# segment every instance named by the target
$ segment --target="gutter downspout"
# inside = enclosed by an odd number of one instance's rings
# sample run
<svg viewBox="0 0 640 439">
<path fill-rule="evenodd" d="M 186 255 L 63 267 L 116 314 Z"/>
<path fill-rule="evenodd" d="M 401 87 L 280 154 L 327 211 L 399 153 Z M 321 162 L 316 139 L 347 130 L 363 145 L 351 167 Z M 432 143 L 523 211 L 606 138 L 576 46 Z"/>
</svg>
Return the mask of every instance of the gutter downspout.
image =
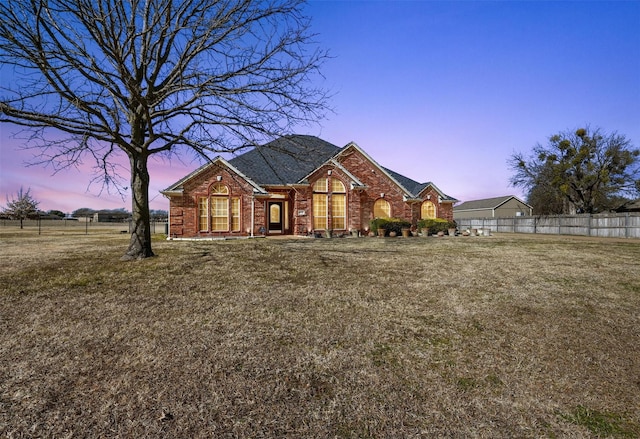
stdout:
<svg viewBox="0 0 640 439">
<path fill-rule="evenodd" d="M 163 195 L 169 202 L 169 208 L 167 214 L 167 235 L 166 240 L 171 240 L 171 197 L 168 196 L 163 194 Z"/>
<path fill-rule="evenodd" d="M 254 228 L 255 208 L 255 195 L 252 195 L 251 208 L 251 224 L 250 237 L 254 237 Z"/>
</svg>

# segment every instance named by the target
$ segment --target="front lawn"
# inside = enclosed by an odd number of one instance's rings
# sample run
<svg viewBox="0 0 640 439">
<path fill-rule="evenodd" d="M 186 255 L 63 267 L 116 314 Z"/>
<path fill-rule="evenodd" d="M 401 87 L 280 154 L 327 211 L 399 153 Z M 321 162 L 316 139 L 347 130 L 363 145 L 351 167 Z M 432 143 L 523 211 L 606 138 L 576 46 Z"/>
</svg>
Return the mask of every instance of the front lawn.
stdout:
<svg viewBox="0 0 640 439">
<path fill-rule="evenodd" d="M 132 437 L 139 438 L 314 437 L 325 438 L 402 437 L 639 437 L 640 427 L 640 245 L 635 241 L 500 234 L 492 237 L 296 239 L 183 242 L 154 241 L 155 258 L 134 262 L 120 262 L 129 238 L 113 232 L 83 236 L 2 234 L 0 229 L 0 437 Z"/>
</svg>

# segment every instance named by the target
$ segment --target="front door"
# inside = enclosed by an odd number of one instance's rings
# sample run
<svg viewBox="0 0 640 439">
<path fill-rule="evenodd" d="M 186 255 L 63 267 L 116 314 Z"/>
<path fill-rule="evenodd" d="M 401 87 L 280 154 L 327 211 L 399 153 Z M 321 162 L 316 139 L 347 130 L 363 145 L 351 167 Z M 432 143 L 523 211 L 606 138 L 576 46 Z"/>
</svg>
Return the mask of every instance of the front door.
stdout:
<svg viewBox="0 0 640 439">
<path fill-rule="evenodd" d="M 268 201 L 268 212 L 269 218 L 268 223 L 269 233 L 282 233 L 283 229 L 283 201 Z"/>
</svg>

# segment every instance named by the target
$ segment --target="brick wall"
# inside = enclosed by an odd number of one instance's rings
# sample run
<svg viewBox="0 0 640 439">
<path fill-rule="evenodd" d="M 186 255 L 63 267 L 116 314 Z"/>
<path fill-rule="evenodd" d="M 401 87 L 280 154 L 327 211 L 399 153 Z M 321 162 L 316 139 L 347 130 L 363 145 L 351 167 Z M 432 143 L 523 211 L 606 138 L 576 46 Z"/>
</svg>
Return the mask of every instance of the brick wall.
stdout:
<svg viewBox="0 0 640 439">
<path fill-rule="evenodd" d="M 172 196 L 170 200 L 170 237 L 220 236 L 247 235 L 251 225 L 251 207 L 253 195 L 253 188 L 245 181 L 221 166 L 214 164 L 185 183 L 183 196 Z M 229 190 L 229 198 L 240 198 L 240 231 L 212 232 L 201 232 L 198 215 L 198 199 L 209 195 L 211 186 L 218 183 L 223 183 Z M 255 204 L 254 233 L 257 234 L 259 228 L 265 224 L 264 217 L 264 204 L 257 200 Z"/>
<path fill-rule="evenodd" d="M 340 163 L 362 182 L 368 188 L 365 190 L 351 191 L 350 194 L 356 202 L 349 205 L 349 213 L 355 228 L 361 231 L 368 229 L 370 221 L 374 219 L 373 212 L 373 204 L 384 194 L 383 198 L 390 203 L 391 217 L 404 218 L 415 224 L 419 215 L 419 205 L 411 204 L 404 201 L 402 190 L 376 165 L 372 163 L 358 151 L 354 149 L 353 151 L 340 157 Z"/>
</svg>

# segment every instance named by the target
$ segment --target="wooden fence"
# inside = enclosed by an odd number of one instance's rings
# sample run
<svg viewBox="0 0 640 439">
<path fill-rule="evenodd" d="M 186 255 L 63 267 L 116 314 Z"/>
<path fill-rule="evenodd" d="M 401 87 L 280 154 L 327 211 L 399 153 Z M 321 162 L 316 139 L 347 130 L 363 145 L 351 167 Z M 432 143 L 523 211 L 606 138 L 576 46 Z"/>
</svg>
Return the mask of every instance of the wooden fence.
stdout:
<svg viewBox="0 0 640 439">
<path fill-rule="evenodd" d="M 456 220 L 459 230 L 472 229 L 488 229 L 492 232 L 571 235 L 619 238 L 640 238 L 640 213 L 628 213 L 585 214 L 573 215 L 535 216 L 526 216 L 502 218 L 492 218 L 460 219 Z"/>
</svg>

